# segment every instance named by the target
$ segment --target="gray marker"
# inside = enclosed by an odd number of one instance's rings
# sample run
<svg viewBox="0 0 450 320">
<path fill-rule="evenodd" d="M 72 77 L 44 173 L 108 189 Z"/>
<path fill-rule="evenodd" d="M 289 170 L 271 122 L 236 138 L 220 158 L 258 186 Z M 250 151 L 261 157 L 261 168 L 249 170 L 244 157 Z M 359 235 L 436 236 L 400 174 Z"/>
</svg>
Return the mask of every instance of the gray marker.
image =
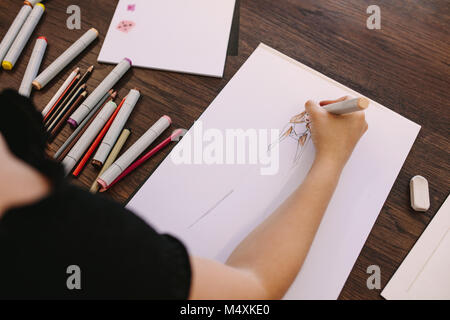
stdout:
<svg viewBox="0 0 450 320">
<path fill-rule="evenodd" d="M 131 60 L 126 58 L 120 62 L 100 84 L 76 111 L 73 113 L 68 121 L 70 125 L 74 128 L 78 126 L 89 113 L 96 104 L 120 79 L 130 68 L 132 64 Z"/>
<path fill-rule="evenodd" d="M 37 3 L 32 10 L 10 48 L 3 61 L 2 64 L 3 69 L 8 70 L 12 70 L 20 55 L 33 32 L 37 25 L 45 10 L 45 6 L 41 3 Z"/>
<path fill-rule="evenodd" d="M 111 101 L 105 105 L 105 106 L 80 138 L 67 155 L 62 162 L 66 173 L 67 174 L 72 171 L 73 168 L 77 163 L 83 155 L 97 135 L 101 130 L 117 107 L 116 103 Z"/>
<path fill-rule="evenodd" d="M 100 144 L 99 148 L 95 155 L 92 163 L 97 166 L 101 167 L 111 151 L 115 143 L 123 129 L 136 104 L 140 96 L 140 92 L 136 89 L 132 89 L 127 96 L 127 97 L 110 128 Z"/>
<path fill-rule="evenodd" d="M 141 154 L 169 127 L 171 123 L 171 119 L 167 116 L 163 116 L 142 136 L 138 140 L 118 159 L 96 180 L 103 188 L 107 188 L 122 172 L 128 168 L 137 157 Z"/>
<path fill-rule="evenodd" d="M 25 3 L 14 20 L 8 31 L 0 44 L 0 61 L 4 61 L 3 60 L 7 53 L 20 31 L 27 18 L 32 10 L 32 6 Z"/>
<path fill-rule="evenodd" d="M 95 28 L 91 28 L 81 37 L 74 43 L 61 55 L 42 72 L 39 75 L 33 82 L 33 86 L 38 90 L 40 90 L 44 87 L 59 73 L 72 61 L 98 37 L 98 32 Z"/>
<path fill-rule="evenodd" d="M 32 81 L 36 76 L 38 72 L 44 56 L 47 45 L 47 39 L 44 37 L 38 37 L 30 59 L 26 70 L 20 87 L 18 92 L 22 95 L 28 97 L 30 96 L 32 88 Z"/>
<path fill-rule="evenodd" d="M 368 108 L 370 101 L 366 98 L 354 98 L 356 99 L 347 100 L 327 105 L 323 107 L 323 109 L 333 114 L 339 115 L 346 114 L 354 112 L 362 111 Z"/>
</svg>

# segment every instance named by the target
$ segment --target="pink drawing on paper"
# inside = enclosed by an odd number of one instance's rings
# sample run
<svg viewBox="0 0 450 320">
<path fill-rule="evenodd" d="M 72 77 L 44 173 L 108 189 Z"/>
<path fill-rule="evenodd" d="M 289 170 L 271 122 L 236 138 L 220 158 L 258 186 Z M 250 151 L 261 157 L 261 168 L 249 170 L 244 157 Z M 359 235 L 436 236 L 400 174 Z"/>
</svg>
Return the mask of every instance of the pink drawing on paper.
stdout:
<svg viewBox="0 0 450 320">
<path fill-rule="evenodd" d="M 127 6 L 127 10 L 129 11 L 133 11 L 134 13 L 136 6 L 135 4 L 131 4 Z"/>
<path fill-rule="evenodd" d="M 134 28 L 136 24 L 132 21 L 130 21 L 124 20 L 120 22 L 117 27 L 118 30 L 124 32 L 124 33 L 128 33 Z"/>
</svg>

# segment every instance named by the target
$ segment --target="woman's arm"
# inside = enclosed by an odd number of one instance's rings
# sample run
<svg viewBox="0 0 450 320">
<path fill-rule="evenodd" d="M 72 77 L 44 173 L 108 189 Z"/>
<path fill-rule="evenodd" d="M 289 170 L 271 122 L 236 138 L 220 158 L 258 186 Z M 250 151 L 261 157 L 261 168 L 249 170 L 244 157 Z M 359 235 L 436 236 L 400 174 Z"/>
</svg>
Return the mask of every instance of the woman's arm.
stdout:
<svg viewBox="0 0 450 320">
<path fill-rule="evenodd" d="M 367 129 L 364 112 L 357 112 L 352 114 L 337 116 L 328 113 L 309 100 L 305 107 L 312 120 L 312 137 L 316 150 L 316 158 L 307 176 L 301 185 L 276 211 L 243 240 L 231 255 L 225 265 L 205 259 L 195 258 L 191 259 L 193 277 L 190 298 L 195 299 L 277 299 L 282 298 L 298 273 L 305 259 L 325 211 L 336 187 L 342 170 L 357 143 Z M 324 105 L 336 101 L 328 101 L 320 104 Z"/>
</svg>

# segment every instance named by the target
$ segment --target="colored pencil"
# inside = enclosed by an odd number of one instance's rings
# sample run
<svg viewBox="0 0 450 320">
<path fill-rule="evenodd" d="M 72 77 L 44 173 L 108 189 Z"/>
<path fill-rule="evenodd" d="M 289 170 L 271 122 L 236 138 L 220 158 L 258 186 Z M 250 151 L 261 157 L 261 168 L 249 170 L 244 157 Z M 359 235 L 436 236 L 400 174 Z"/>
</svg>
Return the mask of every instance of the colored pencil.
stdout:
<svg viewBox="0 0 450 320">
<path fill-rule="evenodd" d="M 66 122 L 66 121 L 71 114 L 84 100 L 87 96 L 87 91 L 84 91 L 69 108 L 52 130 L 50 134 L 51 137 L 55 137 L 59 131 L 63 126 Z"/>
<path fill-rule="evenodd" d="M 77 67 L 67 78 L 62 85 L 55 94 L 42 111 L 42 116 L 45 117 L 50 110 L 55 104 L 58 100 L 60 98 L 71 83 L 74 78 L 78 75 L 80 69 Z"/>
<path fill-rule="evenodd" d="M 96 138 L 75 169 L 72 174 L 73 176 L 78 177 L 85 165 L 88 161 L 91 156 L 101 142 L 103 138 L 104 137 L 111 126 L 114 120 L 124 103 L 126 99 L 125 97 L 116 109 L 115 109 L 113 114 L 112 114 L 107 122 Z"/>
<path fill-rule="evenodd" d="M 48 126 L 54 121 L 55 117 L 58 117 L 60 114 L 62 109 L 66 107 L 70 100 L 71 99 L 73 98 L 76 93 L 78 93 L 81 86 L 85 85 L 85 83 L 88 79 L 92 72 L 94 68 L 94 66 L 90 66 L 87 70 L 76 83 L 72 89 L 70 91 L 62 103 L 57 107 L 53 113 L 53 115 L 46 121 L 45 125 Z"/>
<path fill-rule="evenodd" d="M 78 73 L 73 80 L 71 82 L 57 101 L 47 113 L 44 117 L 44 123 L 50 118 L 55 110 L 63 101 L 67 96 L 76 83 L 80 78 L 81 77 Z"/>
<path fill-rule="evenodd" d="M 87 85 L 85 84 L 79 88 L 65 104 L 61 106 L 60 110 L 54 113 L 53 117 L 48 121 L 46 125 L 47 131 L 52 131 L 54 127 L 58 124 L 59 120 L 62 118 L 73 103 L 85 90 L 86 92 Z"/>
</svg>

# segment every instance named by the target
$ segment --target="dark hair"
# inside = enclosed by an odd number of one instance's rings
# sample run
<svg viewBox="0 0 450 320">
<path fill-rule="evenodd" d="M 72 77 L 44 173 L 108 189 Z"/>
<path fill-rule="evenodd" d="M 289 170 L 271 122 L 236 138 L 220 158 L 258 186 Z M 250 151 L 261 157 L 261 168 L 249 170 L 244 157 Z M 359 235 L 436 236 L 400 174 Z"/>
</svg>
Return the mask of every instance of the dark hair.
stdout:
<svg viewBox="0 0 450 320">
<path fill-rule="evenodd" d="M 41 113 L 36 110 L 31 100 L 18 94 L 15 90 L 4 90 L 0 95 L 0 132 L 3 136 L 11 151 L 14 155 L 39 171 L 48 178 L 55 184 L 59 183 L 64 176 L 63 169 L 61 165 L 47 156 L 46 150 L 48 135 L 44 127 Z"/>
</svg>

